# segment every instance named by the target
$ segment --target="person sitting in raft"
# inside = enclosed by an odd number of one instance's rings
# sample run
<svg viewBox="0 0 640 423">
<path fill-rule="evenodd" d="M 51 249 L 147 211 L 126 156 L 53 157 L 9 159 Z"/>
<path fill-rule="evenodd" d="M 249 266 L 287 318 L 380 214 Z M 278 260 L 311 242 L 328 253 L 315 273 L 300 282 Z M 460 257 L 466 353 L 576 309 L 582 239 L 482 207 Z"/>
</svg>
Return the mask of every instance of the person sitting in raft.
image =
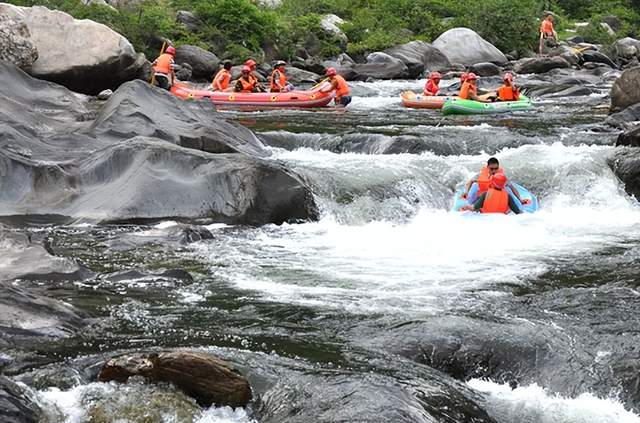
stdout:
<svg viewBox="0 0 640 423">
<path fill-rule="evenodd" d="M 232 65 L 231 61 L 227 60 L 223 63 L 223 66 L 218 72 L 215 76 L 212 82 L 212 89 L 215 91 L 225 91 L 229 86 L 231 79 L 231 72 L 230 72 Z"/>
<path fill-rule="evenodd" d="M 441 79 L 441 74 L 438 72 L 431 72 L 428 80 L 425 85 L 423 92 L 424 96 L 437 96 L 439 91 L 439 83 Z"/>
<path fill-rule="evenodd" d="M 320 92 L 327 93 L 335 90 L 335 99 L 334 99 L 336 107 L 345 107 L 351 102 L 350 89 L 346 81 L 342 76 L 338 75 L 336 69 L 331 67 L 326 70 L 326 74 L 329 78 L 331 84 L 327 87 L 321 89 Z"/>
<path fill-rule="evenodd" d="M 510 209 L 513 213 L 518 214 L 522 213 L 519 207 L 511 197 L 506 189 L 507 183 L 507 179 L 504 173 L 494 173 L 489 180 L 490 185 L 487 191 L 480 195 L 480 197 L 472 204 L 461 207 L 459 211 L 478 211 L 482 213 L 508 213 Z"/>
<path fill-rule="evenodd" d="M 477 178 L 473 178 L 467 182 L 464 193 L 461 196 L 462 199 L 467 199 L 473 183 L 477 183 L 478 187 L 477 195 L 480 195 L 488 190 L 490 185 L 490 178 L 494 175 L 499 173 L 504 174 L 504 170 L 499 165 L 498 158 L 492 157 L 487 160 L 487 165 L 481 168 L 479 176 Z M 516 188 L 509 182 L 507 186 L 518 200 L 523 204 L 528 204 L 530 200 L 521 198 Z"/>
<path fill-rule="evenodd" d="M 558 41 L 558 36 L 553 26 L 553 16 L 551 13 L 547 13 L 544 20 L 542 21 L 540 29 L 539 48 L 539 54 L 543 54 L 543 50 L 545 45 L 549 42 L 549 44 L 557 45 Z"/>
<path fill-rule="evenodd" d="M 158 86 L 164 89 L 169 90 L 174 83 L 175 79 L 175 73 L 174 69 L 175 65 L 174 58 L 176 52 L 174 46 L 168 46 L 163 54 L 162 54 L 152 63 L 154 75 L 153 74 L 152 84 Z"/>
<path fill-rule="evenodd" d="M 256 73 L 257 64 L 255 60 L 251 59 L 247 59 L 244 64 L 244 65 L 249 67 L 250 69 L 250 77 L 253 81 L 253 85 L 255 90 L 254 92 L 266 92 L 266 90 L 259 81 L 259 79 Z"/>
<path fill-rule="evenodd" d="M 472 72 L 467 74 L 465 81 L 462 84 L 459 95 L 461 99 L 473 100 L 481 102 L 487 102 L 489 101 L 482 98 L 477 95 L 477 75 Z"/>
<path fill-rule="evenodd" d="M 286 61 L 279 61 L 274 64 L 274 69 L 270 77 L 270 92 L 288 92 L 290 89 L 290 84 L 287 84 L 287 78 L 285 72 Z"/>
<path fill-rule="evenodd" d="M 251 67 L 244 65 L 241 69 L 241 76 L 236 82 L 234 86 L 234 92 L 240 92 L 245 93 L 258 92 L 256 86 L 257 80 L 251 74 Z"/>
<path fill-rule="evenodd" d="M 503 78 L 504 83 L 496 92 L 496 101 L 516 101 L 520 99 L 520 92 L 518 88 L 513 83 L 514 77 L 512 73 L 506 72 Z"/>
</svg>

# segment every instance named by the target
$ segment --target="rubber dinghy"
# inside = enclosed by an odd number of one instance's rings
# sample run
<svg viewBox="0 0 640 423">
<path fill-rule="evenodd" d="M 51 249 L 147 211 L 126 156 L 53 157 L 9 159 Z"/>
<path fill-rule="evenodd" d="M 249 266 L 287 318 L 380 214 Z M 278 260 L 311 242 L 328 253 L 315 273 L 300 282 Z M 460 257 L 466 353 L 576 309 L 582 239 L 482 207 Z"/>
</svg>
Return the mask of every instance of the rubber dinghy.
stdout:
<svg viewBox="0 0 640 423">
<path fill-rule="evenodd" d="M 493 114 L 527 110 L 532 106 L 532 103 L 528 97 L 521 95 L 519 101 L 498 101 L 489 103 L 485 103 L 476 101 L 456 98 L 446 101 L 442 107 L 442 111 L 445 115 L 454 114 L 470 115 L 473 114 Z"/>
<path fill-rule="evenodd" d="M 507 188 L 511 196 L 520 209 L 524 212 L 533 213 L 539 209 L 539 203 L 537 197 L 519 184 L 513 183 L 512 184 L 518 191 L 518 193 L 523 200 L 530 200 L 529 204 L 524 205 L 512 194 L 510 189 Z M 477 183 L 472 184 L 472 185 L 468 195 L 468 199 L 466 200 L 461 197 L 465 190 L 464 186 L 457 190 L 454 199 L 454 203 L 451 211 L 459 211 L 461 207 L 471 204 L 477 200 L 478 196 L 478 187 Z M 513 214 L 510 211 L 509 214 Z"/>
<path fill-rule="evenodd" d="M 312 108 L 323 107 L 329 104 L 334 96 L 333 92 L 326 93 L 320 92 L 320 89 L 326 86 L 325 83 L 306 91 L 300 91 L 296 90 L 288 92 L 278 93 L 242 93 L 213 91 L 193 88 L 183 83 L 176 83 L 171 88 L 170 92 L 178 97 L 186 100 L 193 99 L 209 99 L 215 106 L 233 108 L 271 109 L 272 108 Z"/>
<path fill-rule="evenodd" d="M 403 106 L 408 108 L 425 109 L 441 109 L 446 101 L 460 98 L 456 96 L 432 96 L 418 95 L 412 91 L 406 91 L 401 94 L 401 97 Z"/>
</svg>

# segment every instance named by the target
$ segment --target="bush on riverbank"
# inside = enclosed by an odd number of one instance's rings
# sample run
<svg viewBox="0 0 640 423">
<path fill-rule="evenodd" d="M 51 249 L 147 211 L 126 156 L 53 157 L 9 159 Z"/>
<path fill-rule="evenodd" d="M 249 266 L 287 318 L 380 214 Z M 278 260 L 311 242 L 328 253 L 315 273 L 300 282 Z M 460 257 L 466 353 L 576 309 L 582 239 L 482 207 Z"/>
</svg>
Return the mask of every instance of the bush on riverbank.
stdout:
<svg viewBox="0 0 640 423">
<path fill-rule="evenodd" d="M 275 9 L 262 8 L 250 0 L 146 0 L 141 3 L 126 4 L 118 9 L 96 4 L 85 5 L 79 0 L 8 0 L 13 4 L 31 6 L 36 4 L 64 11 L 77 18 L 85 18 L 106 24 L 126 37 L 137 49 L 151 58 L 156 56 L 163 39 L 170 39 L 175 44 L 194 44 L 237 62 L 249 56 L 265 59 L 289 59 L 303 50 L 320 57 L 333 57 L 344 51 L 361 58 L 372 52 L 416 39 L 430 42 L 450 27 L 463 26 L 473 29 L 505 53 L 515 50 L 521 53 L 536 49 L 538 28 L 543 9 L 550 8 L 560 16 L 557 26 L 559 30 L 571 20 L 592 17 L 590 25 L 580 30 L 581 35 L 590 42 L 607 43 L 613 40 L 599 24 L 605 16 L 615 15 L 620 24 L 615 37 L 636 36 L 640 26 L 640 6 L 636 0 L 560 0 L 541 5 L 538 0 L 488 0 L 470 3 L 464 0 L 320 0 L 311 2 L 307 0 L 285 0 Z M 341 27 L 349 42 L 323 30 L 320 24 L 322 15 L 333 12 L 347 21 Z M 174 19 L 178 10 L 192 11 L 200 21 L 198 29 L 192 33 Z"/>
</svg>

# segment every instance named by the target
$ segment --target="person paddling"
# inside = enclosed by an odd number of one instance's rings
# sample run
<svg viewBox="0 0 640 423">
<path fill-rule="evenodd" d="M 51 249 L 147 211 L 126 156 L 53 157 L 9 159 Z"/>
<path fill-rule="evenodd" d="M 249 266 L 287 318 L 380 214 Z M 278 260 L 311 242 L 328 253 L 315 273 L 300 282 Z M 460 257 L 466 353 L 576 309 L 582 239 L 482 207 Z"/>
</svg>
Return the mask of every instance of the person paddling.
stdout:
<svg viewBox="0 0 640 423">
<path fill-rule="evenodd" d="M 439 91 L 439 83 L 442 77 L 439 72 L 431 72 L 428 80 L 425 85 L 423 92 L 424 96 L 437 96 Z"/>
<path fill-rule="evenodd" d="M 507 184 L 507 177 L 502 173 L 494 173 L 489 180 L 489 189 L 481 195 L 473 204 L 462 206 L 459 211 L 478 211 L 482 213 L 502 213 L 507 214 L 509 210 L 516 214 L 522 213 L 519 207 L 506 190 Z"/>
<path fill-rule="evenodd" d="M 274 64 L 274 69 L 270 77 L 270 92 L 285 92 L 289 91 L 289 86 L 290 86 L 287 82 L 287 78 L 285 72 L 286 61 L 279 61 Z"/>
<path fill-rule="evenodd" d="M 153 84 L 158 86 L 164 89 L 169 90 L 175 81 L 175 66 L 174 57 L 176 52 L 174 46 L 168 46 L 163 54 L 160 55 L 152 64 L 154 75 Z"/>
<path fill-rule="evenodd" d="M 336 69 L 331 67 L 326 70 L 326 74 L 329 78 L 330 84 L 329 86 L 321 89 L 320 92 L 327 93 L 335 90 L 335 106 L 339 108 L 341 107 L 343 108 L 347 106 L 351 102 L 350 89 L 346 81 L 342 76 L 338 75 Z"/>
<path fill-rule="evenodd" d="M 481 168 L 478 178 L 471 178 L 466 184 L 464 193 L 461 196 L 462 199 L 468 199 L 469 192 L 473 184 L 477 182 L 478 188 L 476 195 L 477 197 L 488 190 L 490 186 L 490 178 L 494 175 L 499 173 L 504 174 L 504 170 L 500 167 L 498 158 L 492 157 L 487 160 L 487 165 Z M 518 200 L 523 204 L 527 204 L 531 201 L 527 199 L 522 199 L 519 194 L 518 190 L 509 182 L 507 186 Z"/>
<path fill-rule="evenodd" d="M 230 72 L 232 65 L 231 61 L 228 60 L 224 62 L 222 69 L 217 73 L 212 82 L 212 89 L 215 91 L 225 91 L 229 86 L 231 79 L 231 72 Z"/>
<path fill-rule="evenodd" d="M 544 47 L 547 42 L 551 40 L 554 44 L 558 44 L 558 35 L 554 29 L 553 22 L 553 16 L 551 13 L 547 13 L 544 20 L 541 22 L 539 44 L 539 54 L 543 54 Z"/>
</svg>

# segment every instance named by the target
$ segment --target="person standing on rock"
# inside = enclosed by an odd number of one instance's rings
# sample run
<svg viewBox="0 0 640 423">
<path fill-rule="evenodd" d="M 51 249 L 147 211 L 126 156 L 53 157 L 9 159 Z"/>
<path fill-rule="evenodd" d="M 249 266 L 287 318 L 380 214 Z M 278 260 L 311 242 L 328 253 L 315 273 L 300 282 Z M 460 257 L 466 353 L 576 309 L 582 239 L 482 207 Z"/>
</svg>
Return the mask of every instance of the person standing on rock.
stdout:
<svg viewBox="0 0 640 423">
<path fill-rule="evenodd" d="M 425 85 L 423 92 L 424 96 L 437 96 L 439 91 L 439 86 L 438 86 L 442 76 L 439 72 L 431 72 L 428 80 Z"/>
<path fill-rule="evenodd" d="M 320 92 L 326 93 L 328 92 L 335 91 L 335 106 L 339 108 L 343 108 L 347 106 L 352 100 L 350 93 L 350 89 L 346 81 L 342 76 L 338 75 L 336 69 L 331 67 L 326 70 L 326 74 L 329 78 L 330 85 L 324 88 L 320 89 Z"/>
<path fill-rule="evenodd" d="M 544 47 L 547 42 L 552 42 L 555 46 L 558 42 L 558 37 L 553 25 L 553 16 L 551 13 L 547 13 L 544 20 L 542 21 L 540 29 L 539 50 L 539 54 L 543 54 Z"/>
<path fill-rule="evenodd" d="M 274 69 L 270 77 L 270 92 L 288 92 L 290 84 L 287 83 L 287 78 L 285 72 L 286 61 L 279 61 L 274 64 Z"/>
<path fill-rule="evenodd" d="M 164 89 L 169 90 L 174 83 L 175 79 L 175 70 L 174 72 L 175 64 L 174 60 L 175 52 L 175 48 L 172 46 L 168 46 L 163 54 L 162 54 L 152 63 L 154 75 L 152 83 Z"/>
<path fill-rule="evenodd" d="M 231 61 L 226 60 L 223 65 L 222 69 L 220 69 L 213 79 L 212 84 L 212 89 L 215 91 L 226 91 L 230 84 L 231 78 L 231 72 L 230 72 L 232 65 Z"/>
</svg>

